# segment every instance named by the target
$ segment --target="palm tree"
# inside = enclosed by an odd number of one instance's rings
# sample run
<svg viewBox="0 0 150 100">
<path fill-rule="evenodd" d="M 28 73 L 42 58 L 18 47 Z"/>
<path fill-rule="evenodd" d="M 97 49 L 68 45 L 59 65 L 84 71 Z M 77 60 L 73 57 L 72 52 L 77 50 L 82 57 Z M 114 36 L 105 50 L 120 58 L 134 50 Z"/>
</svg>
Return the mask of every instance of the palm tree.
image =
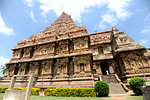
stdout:
<svg viewBox="0 0 150 100">
<path fill-rule="evenodd" d="M 0 68 L 1 71 L 0 72 L 1 73 L 4 75 L 6 72 L 6 65 L 2 65 Z"/>
</svg>

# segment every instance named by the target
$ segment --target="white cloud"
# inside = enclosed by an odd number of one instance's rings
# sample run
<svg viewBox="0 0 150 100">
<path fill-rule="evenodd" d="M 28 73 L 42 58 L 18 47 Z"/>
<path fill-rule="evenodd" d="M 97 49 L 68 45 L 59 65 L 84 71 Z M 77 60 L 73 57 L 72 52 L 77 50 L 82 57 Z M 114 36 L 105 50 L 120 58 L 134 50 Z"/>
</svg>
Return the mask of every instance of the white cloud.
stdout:
<svg viewBox="0 0 150 100">
<path fill-rule="evenodd" d="M 37 23 L 37 21 L 35 20 L 33 11 L 30 11 L 30 16 L 33 21 L 33 22 Z"/>
<path fill-rule="evenodd" d="M 105 29 L 106 27 L 109 28 L 107 27 L 112 27 L 112 26 L 117 24 L 118 22 L 115 16 L 111 14 L 107 14 L 102 16 L 102 20 L 101 20 L 99 25 L 101 29 Z"/>
<path fill-rule="evenodd" d="M 140 42 L 140 44 L 145 44 L 149 41 L 145 39 L 141 39 Z"/>
<path fill-rule="evenodd" d="M 141 31 L 142 34 L 145 34 L 150 33 L 150 12 L 145 18 L 144 20 L 146 25 L 145 24 L 145 28 L 142 30 Z"/>
<path fill-rule="evenodd" d="M 48 13 L 50 12 L 48 11 L 53 11 L 55 12 L 57 16 L 61 15 L 61 14 L 63 11 L 71 15 L 73 19 L 79 22 L 81 22 L 81 14 L 84 12 L 86 12 L 86 8 L 88 8 L 94 6 L 101 6 L 104 2 L 104 0 L 50 0 L 52 1 L 46 0 L 37 0 L 41 3 L 40 7 L 43 11 L 42 14 L 45 15 Z"/>
<path fill-rule="evenodd" d="M 145 17 L 144 21 L 145 19 L 145 22 L 150 22 L 150 13 Z"/>
<path fill-rule="evenodd" d="M 33 0 L 25 0 L 25 3 L 28 5 L 26 6 L 33 7 Z"/>
<path fill-rule="evenodd" d="M 8 28 L 5 24 L 5 23 L 1 15 L 1 12 L 0 14 L 0 33 L 2 33 L 6 35 L 8 35 L 8 36 L 13 34 L 13 29 L 12 28 Z"/>
<path fill-rule="evenodd" d="M 108 4 L 108 8 L 110 9 L 110 12 L 115 12 L 117 17 L 121 19 L 123 19 L 129 17 L 131 14 L 131 12 L 127 11 L 126 8 L 129 4 L 129 2 L 132 0 L 107 0 Z"/>
<path fill-rule="evenodd" d="M 100 27 L 100 29 L 104 29 L 112 27 L 112 26 L 117 24 L 119 20 L 124 20 L 130 16 L 132 15 L 132 13 L 126 10 L 126 7 L 130 4 L 128 3 L 132 0 L 107 0 L 108 6 L 107 6 L 109 9 L 107 13 L 106 11 L 106 14 L 102 16 L 102 20 L 101 20 L 99 25 Z"/>
<path fill-rule="evenodd" d="M 0 56 L 0 66 L 5 64 L 5 63 L 9 61 L 9 60 L 5 58 L 2 56 Z"/>
<path fill-rule="evenodd" d="M 150 28 L 145 28 L 147 29 L 144 29 L 141 31 L 143 34 L 148 33 L 150 33 Z"/>
<path fill-rule="evenodd" d="M 42 15 L 46 15 L 50 11 L 54 11 L 58 16 L 64 11 L 72 16 L 73 19 L 79 22 L 81 22 L 81 14 L 84 12 L 89 11 L 85 9 L 91 7 L 93 7 L 98 6 L 96 7 L 100 7 L 104 5 L 107 5 L 107 8 L 109 8 L 109 12 L 115 12 L 117 17 L 120 18 L 124 19 L 125 18 L 129 16 L 130 14 L 126 9 L 125 10 L 126 6 L 128 6 L 128 2 L 131 0 L 50 0 L 52 1 L 46 0 L 37 0 L 41 3 L 40 8 L 41 8 L 43 12 L 42 11 Z"/>
</svg>

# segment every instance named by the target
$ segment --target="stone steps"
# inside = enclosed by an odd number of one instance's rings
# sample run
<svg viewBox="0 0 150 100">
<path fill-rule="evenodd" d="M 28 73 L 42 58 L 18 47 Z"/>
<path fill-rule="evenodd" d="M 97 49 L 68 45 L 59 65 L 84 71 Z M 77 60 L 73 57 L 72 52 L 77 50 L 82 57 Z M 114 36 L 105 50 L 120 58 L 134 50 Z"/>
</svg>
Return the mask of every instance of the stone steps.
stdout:
<svg viewBox="0 0 150 100">
<path fill-rule="evenodd" d="M 109 86 L 109 93 L 112 94 L 126 94 L 126 93 L 122 86 L 121 87 L 121 83 L 120 85 L 114 75 L 103 75 L 101 76 L 103 81 L 107 82 Z"/>
</svg>

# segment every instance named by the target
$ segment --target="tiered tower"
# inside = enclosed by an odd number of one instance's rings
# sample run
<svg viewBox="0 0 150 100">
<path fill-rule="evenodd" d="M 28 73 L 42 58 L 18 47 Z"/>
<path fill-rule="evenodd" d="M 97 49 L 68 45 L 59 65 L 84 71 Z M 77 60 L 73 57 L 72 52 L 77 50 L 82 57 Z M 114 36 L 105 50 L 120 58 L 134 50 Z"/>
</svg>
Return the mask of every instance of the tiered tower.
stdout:
<svg viewBox="0 0 150 100">
<path fill-rule="evenodd" d="M 93 87 L 93 85 L 96 81 L 101 80 L 107 81 L 112 88 L 110 88 L 111 93 L 114 93 L 114 85 L 117 90 L 117 86 L 120 90 L 115 91 L 123 91 L 123 88 L 126 89 L 124 83 L 128 86 L 128 81 L 131 77 L 136 76 L 143 76 L 143 72 L 148 78 L 150 75 L 150 51 L 145 48 L 145 47 L 140 45 L 133 40 L 123 32 L 120 32 L 115 26 L 110 30 L 99 32 L 91 33 L 89 34 L 84 26 L 77 26 L 73 21 L 70 15 L 63 12 L 61 16 L 53 23 L 44 30 L 37 34 L 38 35 L 33 35 L 27 39 L 19 41 L 17 45 L 13 49 L 12 47 L 13 52 L 13 56 L 7 64 L 7 70 L 5 75 L 2 81 L 0 81 L 0 86 L 8 86 L 10 79 L 13 75 L 17 75 L 34 74 L 35 76 L 34 87 L 44 88 L 63 87 Z M 18 78 L 17 86 L 22 86 L 23 80 L 22 78 Z M 122 85 L 122 89 L 120 89 Z"/>
</svg>

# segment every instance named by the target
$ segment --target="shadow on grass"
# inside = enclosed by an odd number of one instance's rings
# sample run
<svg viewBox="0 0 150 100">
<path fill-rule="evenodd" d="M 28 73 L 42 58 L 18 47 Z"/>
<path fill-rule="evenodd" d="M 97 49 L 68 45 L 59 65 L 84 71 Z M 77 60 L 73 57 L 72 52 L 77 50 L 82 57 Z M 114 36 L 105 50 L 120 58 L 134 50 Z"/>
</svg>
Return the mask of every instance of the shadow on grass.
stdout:
<svg viewBox="0 0 150 100">
<path fill-rule="evenodd" d="M 130 96 L 142 96 L 142 95 L 130 94 Z"/>
</svg>

